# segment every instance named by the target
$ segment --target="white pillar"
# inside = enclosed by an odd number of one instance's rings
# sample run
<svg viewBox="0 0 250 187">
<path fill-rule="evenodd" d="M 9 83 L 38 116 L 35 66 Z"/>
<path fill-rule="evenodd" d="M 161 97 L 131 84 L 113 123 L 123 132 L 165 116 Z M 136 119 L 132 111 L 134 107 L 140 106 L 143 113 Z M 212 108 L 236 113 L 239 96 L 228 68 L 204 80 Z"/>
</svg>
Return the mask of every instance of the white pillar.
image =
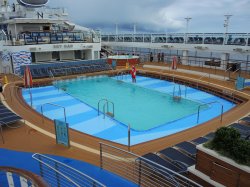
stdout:
<svg viewBox="0 0 250 187">
<path fill-rule="evenodd" d="M 188 65 L 188 55 L 189 51 L 187 50 L 183 50 L 183 54 L 181 59 L 181 63 L 185 65 Z"/>
<path fill-rule="evenodd" d="M 226 70 L 227 69 L 227 65 L 229 58 L 230 54 L 228 53 L 222 53 L 221 56 L 221 68 Z"/>
</svg>

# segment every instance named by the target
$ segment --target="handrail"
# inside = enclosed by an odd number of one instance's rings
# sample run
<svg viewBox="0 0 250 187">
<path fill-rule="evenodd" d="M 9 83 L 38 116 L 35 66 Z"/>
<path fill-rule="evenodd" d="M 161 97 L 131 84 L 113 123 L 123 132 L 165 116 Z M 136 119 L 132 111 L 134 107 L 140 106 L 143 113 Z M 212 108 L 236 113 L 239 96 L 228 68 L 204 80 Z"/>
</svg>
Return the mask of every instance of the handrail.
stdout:
<svg viewBox="0 0 250 187">
<path fill-rule="evenodd" d="M 137 159 L 139 159 L 148 163 L 153 164 L 151 165 L 156 166 L 161 169 L 156 169 L 166 174 L 168 174 L 169 178 L 169 180 L 173 181 L 175 184 L 175 185 L 179 186 L 179 184 L 173 176 L 177 176 L 187 181 L 188 181 L 189 184 L 193 184 L 197 186 L 198 187 L 202 187 L 199 184 L 191 180 L 183 175 L 180 174 L 174 171 L 150 160 L 146 158 L 140 156 L 132 152 L 127 151 L 115 146 L 111 145 L 101 142 L 99 142 L 100 146 L 100 167 L 103 168 L 103 158 L 102 160 L 103 154 L 103 150 L 102 146 L 106 146 L 122 152 L 128 155 L 134 156 Z M 173 175 L 170 174 L 172 173 Z"/>
<path fill-rule="evenodd" d="M 240 70 L 242 68 L 239 68 L 234 71 L 233 72 L 232 74 L 234 74 Z"/>
<path fill-rule="evenodd" d="M 44 103 L 46 104 L 42 104 L 41 107 L 41 112 L 43 116 L 43 122 L 44 124 L 44 119 L 43 110 L 43 106 L 46 105 L 50 105 L 58 107 L 63 108 L 64 111 L 64 120 L 66 124 L 66 111 L 65 107 L 63 107 L 63 106 L 51 103 Z"/>
<path fill-rule="evenodd" d="M 8 167 L 4 166 L 0 166 L 0 172 L 11 173 L 12 175 L 12 177 L 14 177 L 15 176 L 20 178 L 18 179 L 25 179 L 21 181 L 25 182 L 25 184 L 20 186 L 24 186 L 41 187 L 49 187 L 49 185 L 41 178 L 43 177 L 38 176 L 35 174 L 29 171 L 20 169 L 18 168 Z"/>
<path fill-rule="evenodd" d="M 210 73 L 207 74 L 207 73 L 203 75 L 198 78 L 197 83 L 197 87 L 198 89 L 199 81 L 201 81 L 201 79 L 207 76 L 208 76 L 209 80 L 210 78 Z"/>
<path fill-rule="evenodd" d="M 197 121 L 198 124 L 199 120 L 200 112 L 200 108 L 201 106 L 210 105 L 216 103 L 220 104 L 221 106 L 221 116 L 220 114 L 221 118 L 220 116 L 220 122 L 222 122 L 223 111 L 224 105 L 218 101 L 212 101 L 214 102 L 205 103 L 198 106 Z"/>
<path fill-rule="evenodd" d="M 81 187 L 81 185 L 80 185 L 75 182 L 70 178 L 59 171 L 48 164 L 44 162 L 40 159 L 40 160 L 37 158 L 35 157 L 43 157 L 47 159 L 63 166 L 66 168 L 67 168 L 78 174 L 82 175 L 83 177 L 87 177 L 86 178 L 91 180 L 92 182 L 93 180 L 93 184 L 98 184 L 100 186 L 105 187 L 105 185 L 104 185 L 98 181 L 87 175 L 74 168 L 67 165 L 61 162 L 49 157 L 42 154 L 36 153 L 32 155 L 32 158 L 36 160 L 42 164 L 46 165 L 48 167 L 61 175 L 71 182 L 75 185 Z"/>
<path fill-rule="evenodd" d="M 111 103 L 112 104 L 113 112 L 113 117 L 114 115 L 114 103 L 108 100 L 104 103 L 103 107 L 104 119 L 106 115 L 105 105 L 106 106 L 107 105 L 107 113 L 109 110 L 109 105 L 108 104 Z"/>
<path fill-rule="evenodd" d="M 225 81 L 226 73 L 227 72 L 228 72 L 229 70 L 229 76 L 230 78 L 230 73 L 229 69 L 230 71 L 232 68 L 232 66 L 230 67 L 229 68 L 225 70 L 224 75 L 224 79 Z"/>
<path fill-rule="evenodd" d="M 100 112 L 99 107 L 101 102 L 104 101 L 108 102 L 108 100 L 104 98 L 105 99 L 100 99 L 98 102 L 98 117 Z"/>
<path fill-rule="evenodd" d="M 181 91 L 180 84 L 178 84 L 179 90 L 178 91 L 179 97 L 181 100 Z M 173 93 L 173 100 L 175 97 L 175 88 L 176 84 L 174 84 Z"/>
<path fill-rule="evenodd" d="M 122 71 L 117 73 L 117 77 L 116 77 L 118 81 L 119 76 L 120 77 L 122 78 L 119 80 L 123 80 L 124 72 Z"/>
</svg>

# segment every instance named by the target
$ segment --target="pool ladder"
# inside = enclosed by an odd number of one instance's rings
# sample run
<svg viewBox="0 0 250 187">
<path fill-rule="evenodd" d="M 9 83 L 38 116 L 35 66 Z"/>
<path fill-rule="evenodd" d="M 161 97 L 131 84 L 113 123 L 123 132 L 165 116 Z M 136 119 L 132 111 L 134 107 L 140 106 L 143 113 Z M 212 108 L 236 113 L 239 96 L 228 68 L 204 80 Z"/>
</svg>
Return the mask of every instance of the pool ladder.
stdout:
<svg viewBox="0 0 250 187">
<path fill-rule="evenodd" d="M 180 101 L 182 97 L 180 96 L 182 96 L 181 85 L 174 85 L 173 92 L 173 100 L 176 101 Z M 185 84 L 185 96 L 186 98 L 187 91 L 187 87 Z M 176 93 L 176 86 L 178 86 L 177 96 L 175 93 Z"/>
<path fill-rule="evenodd" d="M 124 78 L 125 75 L 125 78 L 127 78 L 126 75 L 127 77 L 127 72 L 120 71 L 122 72 L 118 72 L 116 77 L 118 81 L 119 80 L 123 80 Z"/>
<path fill-rule="evenodd" d="M 175 92 L 176 94 L 175 88 L 176 90 L 176 85 L 174 85 L 173 92 L 173 100 L 176 101 L 180 101 L 181 99 L 181 89 L 179 84 L 178 87 L 179 88 L 176 96 Z"/>
<path fill-rule="evenodd" d="M 114 103 L 106 99 L 102 99 L 98 101 L 98 117 L 100 114 L 100 104 L 104 102 L 103 107 L 103 111 L 102 111 L 104 115 L 103 119 L 104 118 L 105 120 L 106 115 L 107 115 L 113 118 L 114 116 Z M 109 107 L 110 103 L 112 106 L 112 111 L 113 112 L 109 111 Z"/>
</svg>

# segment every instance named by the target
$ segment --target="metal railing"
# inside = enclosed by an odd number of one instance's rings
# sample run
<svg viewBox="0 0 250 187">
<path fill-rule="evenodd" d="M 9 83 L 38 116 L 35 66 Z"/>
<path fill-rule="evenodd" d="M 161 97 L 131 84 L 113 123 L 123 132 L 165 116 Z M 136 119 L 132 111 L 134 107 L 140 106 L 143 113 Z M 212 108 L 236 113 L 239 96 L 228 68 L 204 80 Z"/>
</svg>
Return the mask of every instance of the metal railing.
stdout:
<svg viewBox="0 0 250 187">
<path fill-rule="evenodd" d="M 199 81 L 201 81 L 204 77 L 208 77 L 210 80 L 210 73 L 207 74 L 207 73 L 203 75 L 198 78 L 197 83 L 197 90 L 199 86 Z"/>
<path fill-rule="evenodd" d="M 220 104 L 221 106 L 220 123 L 221 121 L 222 123 L 223 112 L 223 108 L 224 108 L 223 104 L 218 101 L 212 101 L 214 102 L 205 103 L 198 106 L 197 119 L 197 124 L 199 122 L 200 110 L 201 106 L 210 105 L 216 103 Z"/>
<path fill-rule="evenodd" d="M 41 111 L 43 118 L 43 124 L 44 122 L 44 116 L 43 112 L 44 114 L 43 107 L 45 105 L 50 105 L 58 107 L 63 108 L 64 113 L 64 120 L 66 123 L 66 111 L 65 107 L 63 107 L 63 106 L 51 103 L 44 103 L 46 104 L 42 104 L 41 107 Z"/>
<path fill-rule="evenodd" d="M 106 114 L 109 113 L 109 103 L 113 104 L 112 105 L 112 113 L 108 114 L 112 117 L 114 117 L 114 103 L 110 101 L 107 99 L 102 99 L 98 101 L 98 117 L 100 113 L 100 105 L 104 100 L 103 109 L 103 114 L 105 119 Z"/>
<path fill-rule="evenodd" d="M 0 186 L 5 186 L 6 184 L 10 187 L 18 186 L 25 187 L 48 187 L 48 184 L 43 181 L 43 179 L 30 172 L 15 168 L 11 167 L 0 167 Z"/>
<path fill-rule="evenodd" d="M 175 101 L 179 101 L 181 98 L 182 92 L 181 94 L 181 89 L 180 84 L 176 85 L 175 83 L 173 90 L 173 100 Z M 178 90 L 177 94 L 179 95 L 175 95 L 176 90 L 175 92 L 176 86 L 178 86 Z"/>
<path fill-rule="evenodd" d="M 140 186 L 166 186 L 189 187 L 200 187 L 202 186 L 180 174 L 173 171 L 163 166 L 151 161 L 133 153 L 119 148 L 114 146 L 103 143 L 100 143 L 100 167 L 115 173 L 131 181 Z"/>
<path fill-rule="evenodd" d="M 224 81 L 226 78 L 226 73 L 229 72 L 228 75 L 229 80 L 230 78 L 230 71 L 232 68 L 233 67 L 229 67 L 229 68 L 225 70 L 224 75 Z"/>
<path fill-rule="evenodd" d="M 105 185 L 85 174 L 63 163 L 44 155 L 37 153 L 36 153 L 32 155 L 32 158 L 39 162 L 40 172 L 40 174 L 46 182 L 52 186 L 65 187 L 105 187 Z"/>
</svg>

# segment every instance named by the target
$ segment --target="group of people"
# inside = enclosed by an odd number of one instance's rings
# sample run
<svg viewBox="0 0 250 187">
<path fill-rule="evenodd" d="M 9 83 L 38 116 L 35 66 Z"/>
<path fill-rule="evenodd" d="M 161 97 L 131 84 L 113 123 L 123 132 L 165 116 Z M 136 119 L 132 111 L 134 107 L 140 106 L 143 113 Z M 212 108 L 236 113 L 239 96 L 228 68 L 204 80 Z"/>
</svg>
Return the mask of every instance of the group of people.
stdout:
<svg viewBox="0 0 250 187">
<path fill-rule="evenodd" d="M 164 62 L 164 53 L 162 52 L 163 53 L 158 53 L 157 56 L 158 62 Z M 153 62 L 154 57 L 152 51 L 150 54 L 150 62 Z"/>
</svg>

